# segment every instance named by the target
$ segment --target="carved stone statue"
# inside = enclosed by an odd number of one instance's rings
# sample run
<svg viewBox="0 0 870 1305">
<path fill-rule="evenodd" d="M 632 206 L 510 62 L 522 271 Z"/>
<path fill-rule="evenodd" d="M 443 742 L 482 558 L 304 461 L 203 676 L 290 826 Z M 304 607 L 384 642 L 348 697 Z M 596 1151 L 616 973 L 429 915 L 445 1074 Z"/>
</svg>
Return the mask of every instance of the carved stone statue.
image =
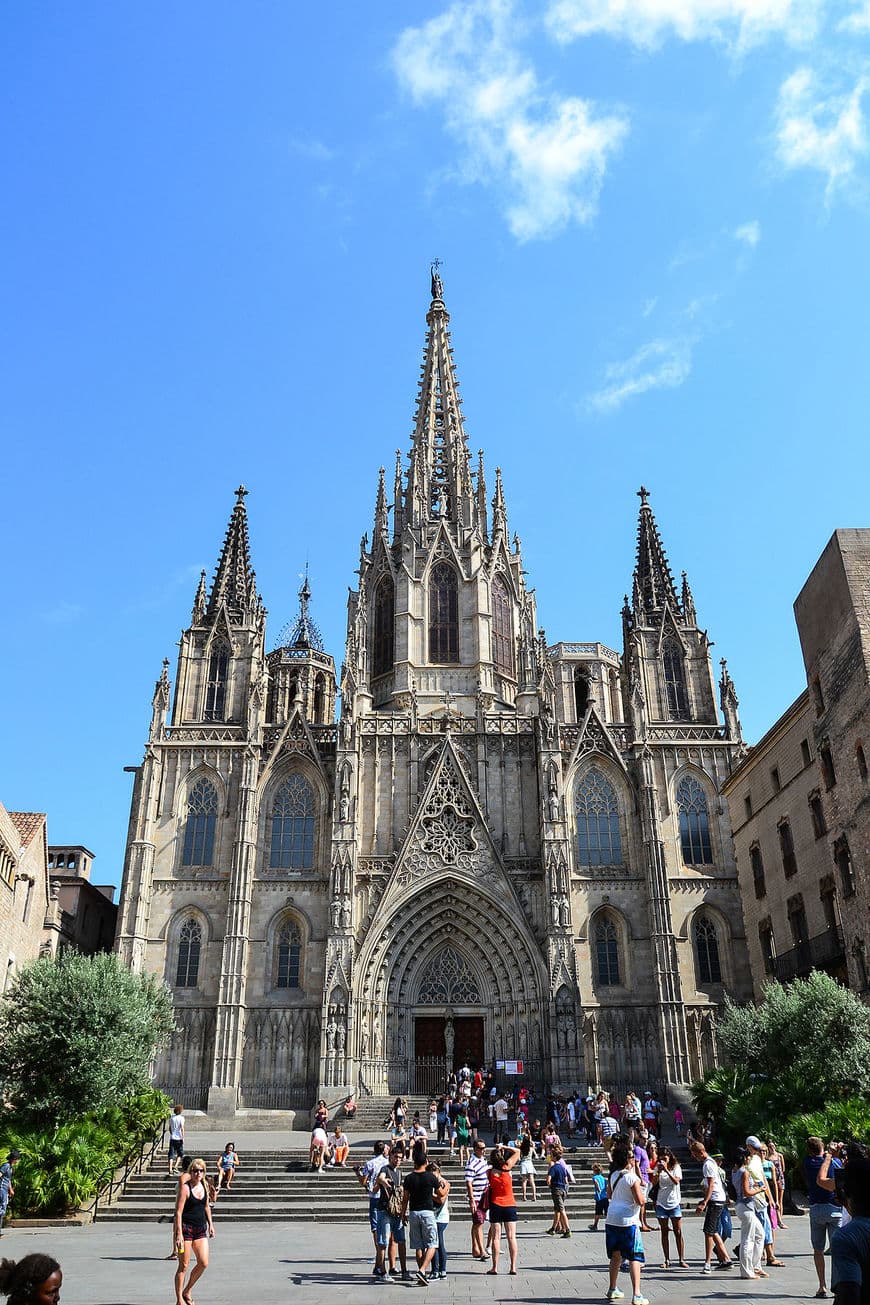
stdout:
<svg viewBox="0 0 870 1305">
<path fill-rule="evenodd" d="M 364 1014 L 361 1024 L 360 1037 L 360 1054 L 362 1059 L 367 1059 L 369 1052 L 369 1027 L 367 1018 Z"/>
<path fill-rule="evenodd" d="M 565 927 L 570 924 L 570 904 L 568 898 L 564 896 L 559 899 L 559 925 Z"/>
<path fill-rule="evenodd" d="M 406 1048 L 406 1042 L 404 1034 L 400 1032 L 398 1036 L 398 1055 L 400 1059 L 405 1058 Z"/>
<path fill-rule="evenodd" d="M 345 902 L 341 904 L 340 913 L 340 926 L 343 928 L 350 928 L 350 918 L 351 916 L 349 903 L 345 901 Z"/>
<path fill-rule="evenodd" d="M 448 1013 L 445 1023 L 445 1028 L 444 1032 L 446 1053 L 449 1068 L 452 1068 L 454 1054 L 455 1040 L 455 1031 L 452 1013 Z"/>
<path fill-rule="evenodd" d="M 330 1018 L 326 1031 L 326 1045 L 327 1053 L 334 1053 L 336 1045 L 336 1031 L 337 1027 L 334 1018 Z"/>
<path fill-rule="evenodd" d="M 346 1045 L 346 1029 L 344 1023 L 337 1023 L 336 1032 L 336 1051 L 339 1056 L 344 1056 Z"/>
</svg>

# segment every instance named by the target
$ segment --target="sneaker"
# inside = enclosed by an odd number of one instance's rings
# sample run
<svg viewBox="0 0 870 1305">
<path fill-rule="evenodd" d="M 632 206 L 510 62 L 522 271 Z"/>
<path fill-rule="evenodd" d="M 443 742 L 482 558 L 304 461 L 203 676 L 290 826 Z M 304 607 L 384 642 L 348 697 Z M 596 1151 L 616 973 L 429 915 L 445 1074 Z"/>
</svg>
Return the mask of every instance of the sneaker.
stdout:
<svg viewBox="0 0 870 1305">
<path fill-rule="evenodd" d="M 570 1230 L 566 1230 L 560 1235 L 564 1238 L 572 1238 L 572 1233 Z"/>
<path fill-rule="evenodd" d="M 439 1279 L 446 1279 L 448 1275 L 446 1271 L 439 1271 L 438 1275 L 437 1275 Z"/>
<path fill-rule="evenodd" d="M 628 1260 L 622 1260 L 620 1267 L 620 1272 L 629 1272 L 629 1268 L 630 1268 Z"/>
<path fill-rule="evenodd" d="M 557 1236 L 557 1229 L 553 1228 L 546 1229 L 546 1235 L 553 1236 Z"/>
<path fill-rule="evenodd" d="M 618 1288 L 612 1288 L 607 1291 L 606 1295 L 606 1299 L 610 1301 L 620 1300 L 624 1298 L 624 1293 Z"/>
<path fill-rule="evenodd" d="M 648 1299 L 641 1294 L 633 1295 L 632 1301 L 632 1305 L 649 1305 Z"/>
<path fill-rule="evenodd" d="M 381 1281 L 387 1284 L 392 1284 L 395 1280 L 394 1278 L 388 1271 L 381 1276 Z"/>
<path fill-rule="evenodd" d="M 404 1270 L 401 1275 L 402 1281 L 410 1281 L 411 1277 L 410 1271 Z"/>
<path fill-rule="evenodd" d="M 416 1281 L 418 1286 L 428 1287 L 428 1276 L 421 1270 L 416 1271 Z"/>
<path fill-rule="evenodd" d="M 726 1271 L 730 1270 L 734 1267 L 732 1260 L 728 1260 L 724 1261 L 719 1261 L 715 1267 L 717 1271 Z"/>
<path fill-rule="evenodd" d="M 712 1267 L 710 1263 L 705 1263 L 701 1270 L 702 1274 L 708 1275 L 712 1273 Z"/>
</svg>

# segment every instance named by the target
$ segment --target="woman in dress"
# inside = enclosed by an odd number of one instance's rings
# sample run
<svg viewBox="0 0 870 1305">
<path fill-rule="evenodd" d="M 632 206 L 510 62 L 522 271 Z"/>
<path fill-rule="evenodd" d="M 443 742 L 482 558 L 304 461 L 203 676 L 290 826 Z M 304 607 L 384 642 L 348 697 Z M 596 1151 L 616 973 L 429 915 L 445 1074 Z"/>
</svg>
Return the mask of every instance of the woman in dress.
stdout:
<svg viewBox="0 0 870 1305">
<path fill-rule="evenodd" d="M 214 1236 L 208 1189 L 205 1182 L 206 1167 L 204 1159 L 196 1158 L 191 1162 L 189 1183 L 179 1185 L 174 1221 L 174 1229 L 178 1258 L 178 1266 L 175 1277 L 176 1305 L 194 1305 L 191 1293 L 193 1287 L 208 1267 L 209 1255 L 208 1239 Z M 196 1263 L 185 1286 L 186 1277 L 192 1250 Z"/>
<path fill-rule="evenodd" d="M 0 1295 L 8 1296 L 8 1305 L 58 1305 L 63 1277 L 61 1269 L 56 1260 L 44 1254 L 33 1253 L 16 1262 L 8 1259 L 0 1260 Z"/>
<path fill-rule="evenodd" d="M 645 1258 L 639 1223 L 645 1197 L 630 1141 L 621 1135 L 615 1140 L 611 1153 L 611 1170 L 608 1186 L 609 1204 L 605 1221 L 606 1249 L 609 1260 L 609 1288 L 605 1296 L 610 1301 L 622 1299 L 622 1293 L 618 1287 L 618 1278 L 622 1261 L 627 1260 L 633 1293 L 631 1305 L 649 1305 L 640 1288 L 641 1268 Z"/>
<path fill-rule="evenodd" d="M 493 1235 L 492 1246 L 492 1268 L 486 1272 L 494 1276 L 498 1270 L 502 1227 L 506 1230 L 509 1258 L 509 1273 L 515 1276 L 517 1269 L 517 1254 L 518 1250 L 516 1234 L 517 1210 L 513 1188 L 511 1171 L 520 1159 L 519 1149 L 508 1146 L 497 1146 L 491 1151 L 489 1183 L 490 1198 L 489 1215 Z"/>
<path fill-rule="evenodd" d="M 664 1147 L 659 1154 L 655 1174 L 658 1187 L 655 1206 L 656 1212 L 660 1222 L 660 1231 L 663 1254 L 662 1268 L 670 1268 L 669 1230 L 672 1225 L 679 1266 L 688 1267 L 684 1257 L 684 1244 L 682 1228 L 681 1190 L 682 1170 L 677 1158 L 670 1148 Z"/>
</svg>

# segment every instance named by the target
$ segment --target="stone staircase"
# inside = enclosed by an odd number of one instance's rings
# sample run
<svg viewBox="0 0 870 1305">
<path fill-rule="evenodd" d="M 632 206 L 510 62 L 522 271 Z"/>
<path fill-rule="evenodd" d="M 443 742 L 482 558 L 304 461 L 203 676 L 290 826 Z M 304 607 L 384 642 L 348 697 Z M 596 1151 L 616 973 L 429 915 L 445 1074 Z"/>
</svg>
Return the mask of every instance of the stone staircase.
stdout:
<svg viewBox="0 0 870 1305">
<path fill-rule="evenodd" d="M 221 1193 L 213 1214 L 216 1222 L 351 1222 L 367 1218 L 367 1196 L 352 1169 L 327 1168 L 322 1174 L 308 1172 L 308 1151 L 296 1150 L 252 1150 L 241 1153 L 242 1163 L 236 1173 L 231 1191 Z M 166 1154 L 158 1154 L 150 1169 L 131 1177 L 115 1203 L 99 1211 L 100 1222 L 172 1222 L 177 1181 L 166 1173 Z M 591 1164 L 603 1161 L 600 1148 L 581 1146 L 565 1155 L 577 1179 L 568 1196 L 569 1219 L 576 1228 L 583 1227 L 593 1217 L 594 1205 Z M 552 1207 L 546 1183 L 544 1162 L 537 1162 L 538 1202 L 521 1201 L 521 1177 L 513 1172 L 520 1221 L 541 1224 L 541 1231 L 550 1224 Z M 451 1160 L 444 1149 L 430 1146 L 431 1154 L 442 1166 L 442 1172 L 451 1184 L 451 1220 L 468 1220 L 463 1172 L 456 1159 Z M 688 1160 L 684 1168 L 685 1213 L 693 1211 L 699 1188 L 699 1167 Z M 371 1154 L 371 1145 L 358 1144 L 351 1152 L 351 1162 L 359 1163 Z M 355 1124 L 353 1138 L 360 1136 L 359 1124 Z"/>
</svg>

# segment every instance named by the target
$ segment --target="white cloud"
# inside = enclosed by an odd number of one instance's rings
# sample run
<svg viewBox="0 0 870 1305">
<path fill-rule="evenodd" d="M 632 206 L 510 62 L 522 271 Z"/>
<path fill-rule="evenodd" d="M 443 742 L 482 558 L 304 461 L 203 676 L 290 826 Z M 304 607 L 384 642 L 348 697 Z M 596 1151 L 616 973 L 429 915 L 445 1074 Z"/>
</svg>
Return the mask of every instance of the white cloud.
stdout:
<svg viewBox="0 0 870 1305">
<path fill-rule="evenodd" d="M 865 3 L 861 8 L 854 11 L 841 20 L 837 29 L 858 34 L 867 34 L 870 30 L 870 3 Z"/>
<path fill-rule="evenodd" d="M 761 229 L 758 220 L 752 220 L 739 226 L 734 230 L 733 235 L 735 240 L 746 245 L 750 248 L 755 248 L 758 244 L 761 238 Z"/>
<path fill-rule="evenodd" d="M 334 157 L 335 151 L 317 138 L 294 138 L 289 142 L 290 152 L 315 161 L 324 162 L 328 161 Z"/>
<path fill-rule="evenodd" d="M 867 77 L 861 76 L 847 92 L 827 94 L 819 86 L 815 74 L 807 67 L 800 67 L 781 85 L 776 116 L 776 148 L 781 162 L 789 169 L 809 168 L 826 174 L 828 196 L 853 174 L 857 160 L 867 152 L 866 126 L 861 101 L 868 88 Z"/>
<path fill-rule="evenodd" d="M 456 3 L 424 25 L 404 29 L 393 50 L 393 62 L 400 83 L 418 104 L 440 104 L 447 128 L 460 145 L 459 171 L 464 180 L 495 184 L 503 192 L 507 220 L 514 235 L 521 241 L 551 236 L 570 222 L 588 222 L 596 213 L 598 197 L 609 160 L 624 140 L 628 125 L 624 113 L 603 114 L 589 100 L 546 94 L 540 89 L 535 69 L 524 59 L 516 43 L 523 31 L 512 0 L 472 0 Z"/>
<path fill-rule="evenodd" d="M 712 40 L 742 50 L 758 44 L 775 34 L 795 44 L 810 40 L 818 29 L 827 0 L 552 0 L 547 13 L 547 22 L 556 39 L 564 43 L 598 32 L 629 41 L 638 47 L 654 48 L 670 36 L 687 41 Z"/>
<path fill-rule="evenodd" d="M 692 355 L 695 339 L 686 336 L 673 338 L 657 338 L 646 344 L 625 361 L 609 364 L 605 371 L 605 385 L 587 398 L 587 406 L 597 412 L 606 414 L 616 411 L 628 400 L 655 389 L 680 387 L 688 378 L 691 371 Z"/>
</svg>

